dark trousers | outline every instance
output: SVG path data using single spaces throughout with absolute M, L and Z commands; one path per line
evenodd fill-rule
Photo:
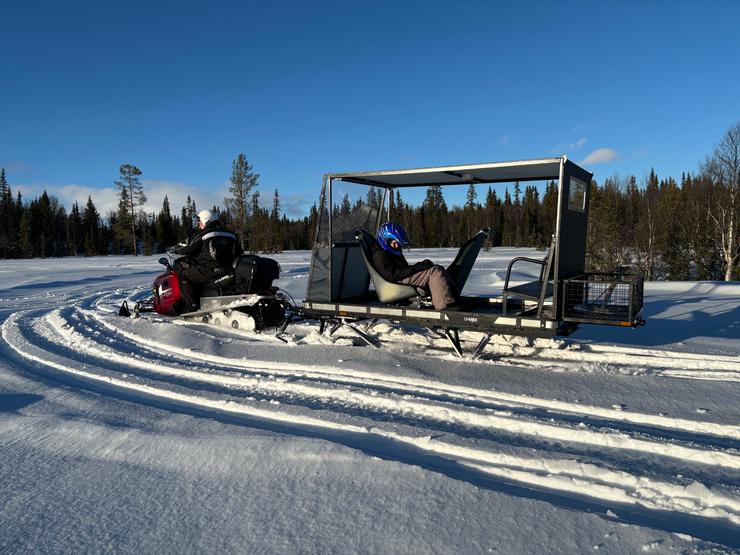
M 198 310 L 199 306 L 200 291 L 203 285 L 212 279 L 212 269 L 192 264 L 193 263 L 185 259 L 181 259 L 174 262 L 173 269 L 178 276 L 185 305 L 185 312 L 190 312 Z
M 452 279 L 445 269 L 437 264 L 425 270 L 421 271 L 401 280 L 400 283 L 411 285 L 423 288 L 431 292 L 433 304 L 436 310 L 442 310 L 457 302 L 456 292 L 456 288 Z

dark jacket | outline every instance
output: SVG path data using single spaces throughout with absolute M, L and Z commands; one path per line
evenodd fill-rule
M 377 243 L 373 243 L 370 247 L 373 266 L 383 278 L 390 282 L 398 282 L 414 274 L 432 267 L 433 263 L 429 260 L 425 260 L 418 262 L 410 266 L 402 254 L 395 255 L 381 248 Z
M 199 266 L 203 269 L 230 268 L 233 262 L 243 251 L 239 241 L 235 235 L 221 226 L 219 221 L 208 223 L 202 230 L 196 229 L 189 235 L 187 240 L 172 249 L 175 254 L 184 255 L 191 264 Z

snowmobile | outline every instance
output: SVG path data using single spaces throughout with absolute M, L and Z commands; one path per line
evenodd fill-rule
M 201 287 L 199 298 L 199 310 L 185 313 L 185 303 L 179 278 L 167 257 L 161 257 L 158 261 L 166 267 L 166 271 L 155 278 L 152 289 L 152 296 L 135 304 L 134 311 L 135 316 L 142 312 L 154 312 L 167 316 L 178 316 L 187 319 L 249 331 L 261 331 L 267 328 L 281 328 L 294 306 L 288 296 L 272 284 L 280 276 L 280 267 L 277 261 L 269 258 L 246 254 L 237 258 L 231 268 L 216 269 L 212 280 Z M 118 313 L 123 316 L 132 316 L 125 300 Z

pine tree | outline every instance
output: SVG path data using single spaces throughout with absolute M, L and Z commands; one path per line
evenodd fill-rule
M 143 215 L 142 208 L 147 199 L 142 186 L 140 178 L 142 174 L 140 169 L 130 164 L 122 164 L 119 169 L 120 178 L 114 183 L 118 189 L 120 198 L 119 207 L 119 217 L 121 228 L 126 227 L 129 231 L 129 239 L 134 257 L 138 254 L 136 235 L 136 228 L 137 220 Z
M 240 153 L 232 164 L 232 174 L 230 180 L 230 197 L 224 199 L 226 210 L 230 213 L 234 230 L 242 244 L 246 249 L 250 219 L 250 203 L 252 190 L 258 186 L 259 174 L 253 172 L 253 167 L 248 162 L 244 154 Z

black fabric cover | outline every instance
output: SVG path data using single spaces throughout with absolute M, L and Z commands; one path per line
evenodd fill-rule
M 312 255 L 306 297 L 306 301 L 317 302 L 331 302 L 331 247 L 322 245 L 316 245 L 313 250 Z
M 240 293 L 247 294 L 264 292 L 271 287 L 274 280 L 279 278 L 280 270 L 279 264 L 275 260 L 268 258 L 255 255 L 242 255 L 235 265 L 235 275 L 236 287 Z

